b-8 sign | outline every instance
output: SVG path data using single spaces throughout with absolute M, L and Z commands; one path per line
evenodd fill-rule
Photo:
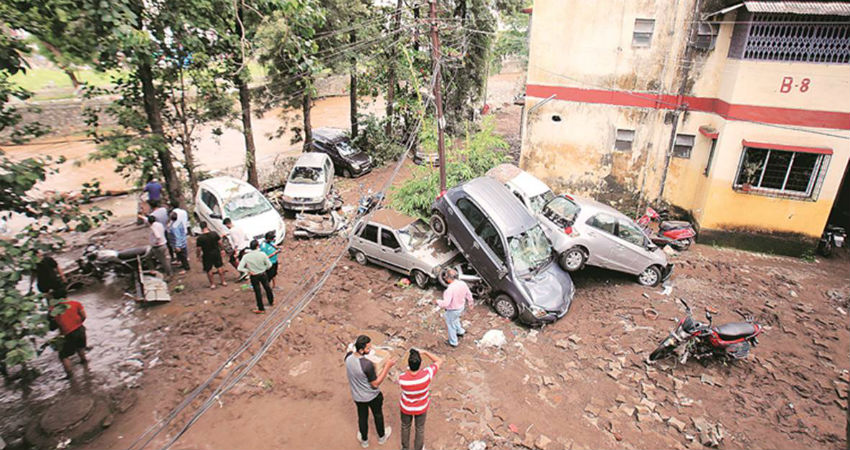
M 799 84 L 794 84 L 794 77 L 787 76 L 782 78 L 782 83 L 780 87 L 780 93 L 787 93 L 791 92 L 792 88 L 798 88 L 799 92 L 803 93 L 808 92 L 811 81 L 809 78 L 803 78 Z

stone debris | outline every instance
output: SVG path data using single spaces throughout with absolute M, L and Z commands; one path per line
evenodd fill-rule
M 568 340 L 576 344 L 578 344 L 581 342 L 581 338 L 575 334 L 568 337 Z
M 556 347 L 563 349 L 567 349 L 569 348 L 569 344 L 567 340 L 559 340 L 555 342 Z
M 487 446 L 485 442 L 481 440 L 478 440 L 471 442 L 468 447 L 468 450 L 486 450 Z
M 553 442 L 551 439 L 546 436 L 541 434 L 534 442 L 534 448 L 541 450 L 549 450 Z
M 724 431 L 722 425 L 718 423 L 715 425 L 710 423 L 703 417 L 700 417 L 691 419 L 698 433 L 700 443 L 708 447 L 718 447 L 722 441 L 724 436 Z
M 712 386 L 716 384 L 714 378 L 708 375 L 703 374 L 700 378 L 700 381 L 704 384 L 712 385 Z
M 679 420 L 674 417 L 669 417 L 667 420 L 668 425 L 680 432 L 682 432 L 685 430 L 686 424 L 683 422 Z
M 504 333 L 500 330 L 492 329 L 488 330 L 478 342 L 478 347 L 495 347 L 499 348 L 506 344 L 506 339 Z

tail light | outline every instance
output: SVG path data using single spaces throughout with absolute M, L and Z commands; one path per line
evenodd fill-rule
M 563 196 L 564 197 L 572 201 L 574 201 L 574 198 L 571 196 L 567 194 L 562 194 Z
M 443 197 L 446 193 L 446 191 L 444 190 L 437 195 L 436 199 L 438 200 Z

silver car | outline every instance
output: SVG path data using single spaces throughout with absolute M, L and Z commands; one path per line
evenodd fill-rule
M 672 270 L 672 264 L 668 264 L 667 255 L 651 242 L 638 225 L 632 220 L 613 208 L 593 200 L 561 195 L 546 203 L 538 217 L 543 228 L 558 254 L 561 267 L 570 272 L 580 270 L 586 264 L 636 275 L 639 283 L 645 286 L 654 286 L 670 277 Z
M 372 262 L 409 276 L 421 288 L 427 287 L 430 282 L 437 279 L 443 268 L 449 265 L 460 253 L 449 246 L 446 239 L 433 233 L 427 223 L 404 215 L 392 210 L 382 209 L 373 213 L 369 220 L 362 220 L 356 224 L 349 249 L 351 256 L 362 265 Z
M 290 173 L 283 191 L 282 202 L 282 207 L 287 210 L 300 211 L 326 211 L 332 204 L 327 198 L 333 186 L 334 168 L 333 162 L 327 154 L 308 152 L 299 156 Z

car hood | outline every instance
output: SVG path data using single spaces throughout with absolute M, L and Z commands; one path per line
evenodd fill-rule
M 360 151 L 352 155 L 344 157 L 346 160 L 352 163 L 356 163 L 362 166 L 365 166 L 369 164 L 369 156 L 364 152 Z
M 283 195 L 291 197 L 315 199 L 322 198 L 324 195 L 324 184 L 305 184 L 288 182 L 284 189 Z
M 413 256 L 431 267 L 442 265 L 450 261 L 458 255 L 459 251 L 449 246 L 446 238 L 437 238 L 418 247 L 411 252 Z
M 566 306 L 568 308 L 574 294 L 574 287 L 571 279 L 568 273 L 562 270 L 555 261 L 549 263 L 549 266 L 536 275 L 527 274 L 519 277 L 520 282 L 528 291 L 534 304 L 548 311 L 563 311 Z
M 285 225 L 279 213 L 273 209 L 258 215 L 237 220 L 233 224 L 243 230 L 249 239 L 253 239 L 270 231 L 275 231 L 277 241 L 281 240 L 285 232 Z

